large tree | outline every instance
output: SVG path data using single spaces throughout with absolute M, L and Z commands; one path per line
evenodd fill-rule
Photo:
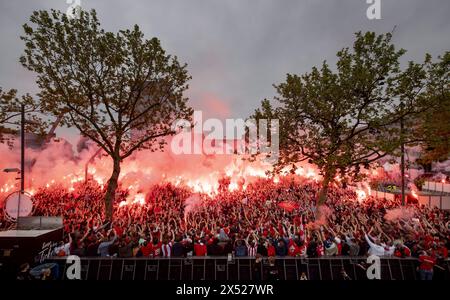
M 418 161 L 422 165 L 430 167 L 432 162 L 444 160 L 448 159 L 450 155 L 450 52 L 447 52 L 439 58 L 438 62 L 434 63 L 429 75 L 434 78 L 433 84 L 428 87 L 428 95 L 432 104 L 431 108 L 418 117 L 418 121 L 417 132 L 421 138 L 421 144 L 423 152 Z
M 255 111 L 254 118 L 264 118 L 268 115 L 280 119 L 280 158 L 276 170 L 304 160 L 317 165 L 323 177 L 323 182 L 318 201 L 320 205 L 325 201 L 329 185 L 338 176 L 358 178 L 362 168 L 389 154 L 395 153 L 401 143 L 408 141 L 407 131 L 400 129 L 400 123 L 408 124 L 411 115 L 422 112 L 428 106 L 424 95 L 430 80 L 427 70 L 430 66 L 430 59 L 427 55 L 424 63 L 420 64 L 409 62 L 405 68 L 401 69 L 399 60 L 405 53 L 404 49 L 397 50 L 392 43 L 390 33 L 378 35 L 372 32 L 357 33 L 352 48 L 345 48 L 337 53 L 337 63 L 335 68 L 331 68 L 325 61 L 320 68 L 314 67 L 311 72 L 300 75 L 288 74 L 285 82 L 274 86 L 278 94 L 275 108 L 265 99 L 262 108 Z
M 64 124 L 76 127 L 82 135 L 91 139 L 109 155 L 113 162 L 113 170 L 108 182 L 105 197 L 106 219 L 112 220 L 113 203 L 122 161 L 139 149 L 162 150 L 165 137 L 174 133 L 173 122 L 178 118 L 189 119 L 193 111 L 187 104 L 187 99 L 183 94 L 188 87 L 187 82 L 190 78 L 185 65 L 178 62 L 177 58 L 166 54 L 157 38 L 146 39 L 137 25 L 131 30 L 121 30 L 116 33 L 108 32 L 101 28 L 95 11 L 81 11 L 78 18 L 68 18 L 62 11 L 35 11 L 30 18 L 31 24 L 25 24 L 22 39 L 25 43 L 25 52 L 20 61 L 27 68 L 37 74 L 37 82 L 40 89 L 39 96 L 45 110 L 56 115 L 66 112 L 63 118 Z

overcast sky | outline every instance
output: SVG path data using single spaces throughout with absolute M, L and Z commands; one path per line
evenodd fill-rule
M 83 9 L 96 9 L 101 22 L 106 30 L 113 31 L 139 25 L 148 38 L 157 36 L 168 53 L 177 55 L 181 61 L 187 63 L 192 78 L 188 95 L 194 108 L 204 110 L 209 117 L 245 117 L 252 113 L 262 99 L 274 97 L 273 84 L 284 80 L 286 73 L 305 73 L 325 59 L 334 64 L 336 52 L 343 47 L 351 45 L 354 32 L 371 30 L 380 33 L 391 31 L 397 25 L 394 35 L 395 44 L 408 50 L 406 58 L 410 60 L 422 60 L 426 51 L 436 56 L 450 49 L 450 0 L 381 0 L 381 20 L 370 20 L 366 18 L 367 0 L 158 0 L 144 1 L 81 0 Z M 0 0 L 0 86 L 4 89 L 15 88 L 22 92 L 36 93 L 33 74 L 26 70 L 17 61 L 23 50 L 23 44 L 18 37 L 22 32 L 22 25 L 27 21 L 33 10 L 55 8 L 66 12 L 68 5 L 65 0 Z

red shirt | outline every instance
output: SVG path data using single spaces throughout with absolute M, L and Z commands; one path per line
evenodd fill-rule
M 118 237 L 121 237 L 123 235 L 123 231 L 121 227 L 117 226 L 115 226 L 114 229 Z
M 411 252 L 409 248 L 404 246 L 403 251 L 402 251 L 398 249 L 397 248 L 394 252 L 394 256 L 402 258 L 403 257 L 409 257 L 411 256 Z
M 427 235 L 427 237 L 426 235 L 424 239 L 425 241 L 425 248 L 428 248 L 426 249 L 430 248 L 431 244 L 433 241 L 433 237 L 429 235 Z
M 270 234 L 273 236 L 275 236 L 275 230 L 271 225 L 270 230 Z
M 322 243 L 318 243 L 320 244 L 317 247 L 317 251 L 316 249 L 318 257 L 320 257 L 324 255 L 324 248 Z
M 420 266 L 420 270 L 423 270 L 432 271 L 434 266 L 436 262 L 435 258 L 432 257 L 427 255 L 421 255 L 420 257 L 419 255 Z
M 301 250 L 293 240 L 292 239 L 289 241 L 288 248 L 288 255 L 291 256 L 300 256 L 301 254 Z
M 207 250 L 207 249 L 206 245 L 202 244 L 197 244 L 197 242 L 194 246 L 194 251 L 196 256 L 206 256 Z
M 152 252 L 152 245 L 153 244 L 149 243 L 145 246 L 142 246 L 141 249 L 143 256 L 148 257 Z
M 269 245 L 267 250 L 268 252 L 268 256 L 274 256 L 276 255 L 276 251 L 274 246 L 270 244 Z
M 153 257 L 157 257 L 161 256 L 161 250 L 162 244 L 160 241 L 157 245 L 151 244 L 152 248 L 151 254 Z
M 278 227 L 278 233 L 280 234 L 284 234 L 284 230 L 281 224 L 279 224 Z

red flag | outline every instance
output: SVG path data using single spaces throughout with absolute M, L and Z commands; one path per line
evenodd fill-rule
M 287 201 L 284 201 L 279 203 L 278 206 L 289 212 L 291 212 L 295 209 L 299 208 L 299 205 L 293 201 L 291 200 Z

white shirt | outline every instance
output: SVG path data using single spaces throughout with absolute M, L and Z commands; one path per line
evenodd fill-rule
M 370 255 L 383 256 L 385 255 L 385 250 L 383 246 L 379 245 L 376 244 L 371 241 L 367 234 L 365 234 L 365 238 L 368 243 L 370 247 L 368 252 Z
M 68 256 L 70 255 L 70 243 L 67 243 L 63 245 L 55 248 L 54 251 L 57 256 L 58 254 L 62 249 L 67 257 Z
M 163 256 L 164 257 L 171 257 L 171 255 L 172 243 L 170 242 L 167 244 L 163 244 L 161 248 Z
M 387 245 L 383 244 L 385 252 L 385 255 L 388 256 L 393 256 L 395 251 L 395 246 L 392 246 L 388 247 Z

